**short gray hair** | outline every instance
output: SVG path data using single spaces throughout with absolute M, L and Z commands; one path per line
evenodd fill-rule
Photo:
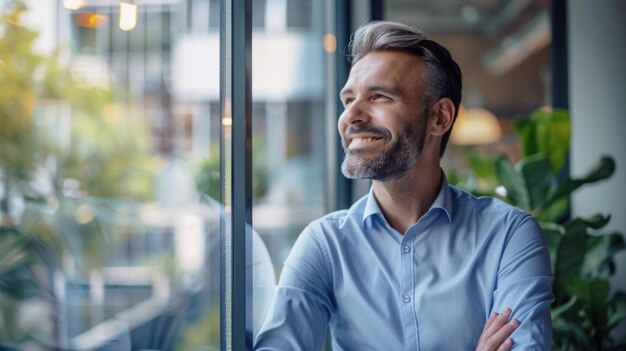
M 424 62 L 426 69 L 424 100 L 424 112 L 431 103 L 445 97 L 450 98 L 455 107 L 455 120 L 458 112 L 461 99 L 462 83 L 462 74 L 458 65 L 453 59 L 447 49 L 436 42 L 427 38 L 419 29 L 401 23 L 389 21 L 373 21 L 361 26 L 351 37 L 348 55 L 353 65 L 369 53 L 375 51 L 398 51 L 410 53 L 418 57 Z M 443 155 L 452 127 L 443 137 L 441 148 L 441 155 Z

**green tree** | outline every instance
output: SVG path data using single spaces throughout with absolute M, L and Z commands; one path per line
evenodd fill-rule
M 22 19 L 28 8 L 19 0 L 13 0 L 4 4 L 7 10 L 0 15 L 0 274 L 0 349 L 20 349 L 23 343 L 44 338 L 33 329 L 20 324 L 20 308 L 32 298 L 45 294 L 45 288 L 39 285 L 33 265 L 58 265 L 65 250 L 69 251 L 92 266 L 97 266 L 105 246 L 96 222 L 80 223 L 73 217 L 78 204 L 66 202 L 59 191 L 49 194 L 37 194 L 32 184 L 33 177 L 44 165 L 46 160 L 54 159 L 58 166 L 56 172 L 46 172 L 51 183 L 57 187 L 64 179 L 71 178 L 79 181 L 81 194 L 91 196 L 148 198 L 152 192 L 152 174 L 156 161 L 150 152 L 149 127 L 129 104 L 115 104 L 111 87 L 89 86 L 74 78 L 69 69 L 61 63 L 59 49 L 48 56 L 37 52 L 34 48 L 39 33 L 23 25 Z M 36 123 L 43 101 L 64 104 L 71 109 L 71 134 L 68 148 L 61 148 L 58 140 L 46 137 L 46 130 Z M 61 205 L 46 209 L 48 217 L 63 218 L 64 227 L 60 227 L 34 211 L 25 211 L 19 226 L 10 219 L 10 194 L 23 197 L 29 202 L 39 202 L 42 209 L 46 201 L 56 199 Z M 69 245 L 67 239 L 70 235 L 80 245 Z M 29 229 L 24 229 L 27 221 Z
M 37 33 L 21 25 L 21 17 L 26 9 L 23 3 L 16 1 L 12 9 L 0 16 L 0 145 L 0 168 L 3 178 L 4 197 L 0 203 L 0 210 L 5 216 L 9 211 L 9 191 L 15 186 L 23 185 L 22 180 L 29 178 L 37 163 L 36 141 L 34 136 L 33 115 L 37 93 L 36 77 L 40 75 L 45 58 L 35 53 L 32 48 L 34 42 L 37 37 Z
M 12 0 L 10 9 L 1 15 L 0 32 L 0 131 L 0 170 L 4 195 L 0 203 L 0 210 L 6 215 L 9 211 L 9 192 L 16 192 L 37 198 L 29 186 L 33 172 L 47 156 L 52 155 L 59 161 L 59 173 L 54 174 L 53 184 L 58 185 L 58 180 L 64 178 L 77 179 L 83 192 L 93 196 L 121 196 L 149 198 L 152 191 L 152 173 L 156 165 L 154 157 L 150 153 L 149 128 L 136 109 L 128 104 L 115 103 L 111 87 L 87 86 L 74 78 L 69 69 L 60 63 L 58 50 L 47 56 L 35 52 L 34 45 L 39 33 L 22 25 L 22 18 L 27 9 L 21 0 Z M 37 128 L 34 118 L 38 103 L 44 99 L 67 103 L 71 109 L 71 147 L 67 150 L 60 150 L 57 141 L 50 140 Z

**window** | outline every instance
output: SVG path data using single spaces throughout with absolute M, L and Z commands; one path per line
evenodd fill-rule
M 19 18 L 20 26 L 2 21 L 1 45 L 9 50 L 0 60 L 19 62 L 7 71 L 16 80 L 7 82 L 12 95 L 0 101 L 2 142 L 0 168 L 2 211 L 0 230 L 0 309 L 0 348 L 79 350 L 108 349 L 120 350 L 221 348 L 221 243 L 227 215 L 221 202 L 224 174 L 220 171 L 222 118 L 219 108 L 219 33 L 210 30 L 219 16 L 219 2 L 189 1 L 138 2 L 137 26 L 127 33 L 119 29 L 119 1 L 100 1 L 73 11 L 64 7 L 60 1 L 47 12 L 40 2 L 28 1 L 25 12 L 6 2 L 1 8 Z M 51 51 L 41 54 L 30 30 L 42 33 L 44 46 L 72 49 L 57 58 Z M 205 15 L 188 18 L 187 6 L 205 9 Z M 56 26 L 57 37 L 44 35 L 47 28 Z M 190 67 L 196 79 L 179 80 L 187 75 Z M 23 122 L 12 127 L 13 118 Z M 193 30 L 185 30 L 189 21 Z
M 254 30 L 252 38 L 252 73 L 254 110 L 252 134 L 253 156 L 253 225 L 266 243 L 278 277 L 284 260 L 297 236 L 307 224 L 328 211 L 329 195 L 327 177 L 328 125 L 334 126 L 336 116 L 327 114 L 329 105 L 335 103 L 325 97 L 325 91 L 334 90 L 334 83 L 326 78 L 328 54 L 323 51 L 322 40 L 325 28 L 322 19 L 326 4 L 322 2 L 306 1 L 287 1 L 267 0 L 266 11 L 253 12 L 253 24 L 258 13 L 267 13 L 265 29 Z M 290 26 L 291 22 L 304 17 L 310 18 L 298 27 Z M 314 25 L 311 18 L 320 19 Z M 299 8 L 293 8 L 295 2 Z
M 268 0 L 252 2 L 252 59 L 251 150 L 236 149 L 246 141 L 235 134 L 241 126 L 233 90 L 251 82 L 236 80 L 230 74 L 246 66 L 228 45 L 220 38 L 230 39 L 243 28 L 243 22 L 220 22 L 229 13 L 242 10 L 230 1 L 202 0 L 138 2 L 137 26 L 127 33 L 118 27 L 120 13 L 118 0 L 85 2 L 79 9 L 70 9 L 72 1 L 47 2 L 27 1 L 25 11 L 0 0 L 5 15 L 12 11 L 21 25 L 1 21 L 2 63 L 12 61 L 5 85 L 12 91 L 0 96 L 0 207 L 3 215 L 0 225 L 0 348 L 77 350 L 98 349 L 237 349 L 241 346 L 234 336 L 248 328 L 257 330 L 267 310 L 282 263 L 303 226 L 331 209 L 328 188 L 330 154 L 329 133 L 335 134 L 335 84 L 331 77 L 334 52 L 323 52 L 322 37 L 332 29 L 326 16 L 332 12 L 334 2 Z M 238 207 L 235 188 L 249 175 L 252 189 L 244 200 L 253 207 Z M 250 291 L 229 281 L 240 268 L 235 262 L 244 262 Z M 254 299 L 246 324 L 236 324 L 238 304 Z M 234 172 L 242 154 L 252 160 L 248 175 Z M 234 256 L 244 240 L 253 248 L 244 261 Z M 41 53 L 30 31 L 42 33 L 47 50 Z M 252 227 L 237 221 L 238 213 L 252 211 Z M 54 48 L 70 49 L 55 57 Z

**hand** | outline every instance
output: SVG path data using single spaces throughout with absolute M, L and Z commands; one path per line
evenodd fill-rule
M 519 320 L 515 320 L 508 321 L 511 314 L 511 310 L 507 308 L 502 314 L 494 313 L 485 324 L 484 328 L 479 340 L 476 350 L 479 351 L 505 351 L 510 349 L 513 345 L 513 340 L 509 337 L 520 324 Z

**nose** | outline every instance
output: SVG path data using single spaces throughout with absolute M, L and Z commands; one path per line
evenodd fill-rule
M 358 99 L 357 99 L 344 109 L 338 121 L 340 125 L 344 123 L 345 127 L 349 126 L 355 126 L 370 122 L 370 117 L 365 109 L 364 103 Z

